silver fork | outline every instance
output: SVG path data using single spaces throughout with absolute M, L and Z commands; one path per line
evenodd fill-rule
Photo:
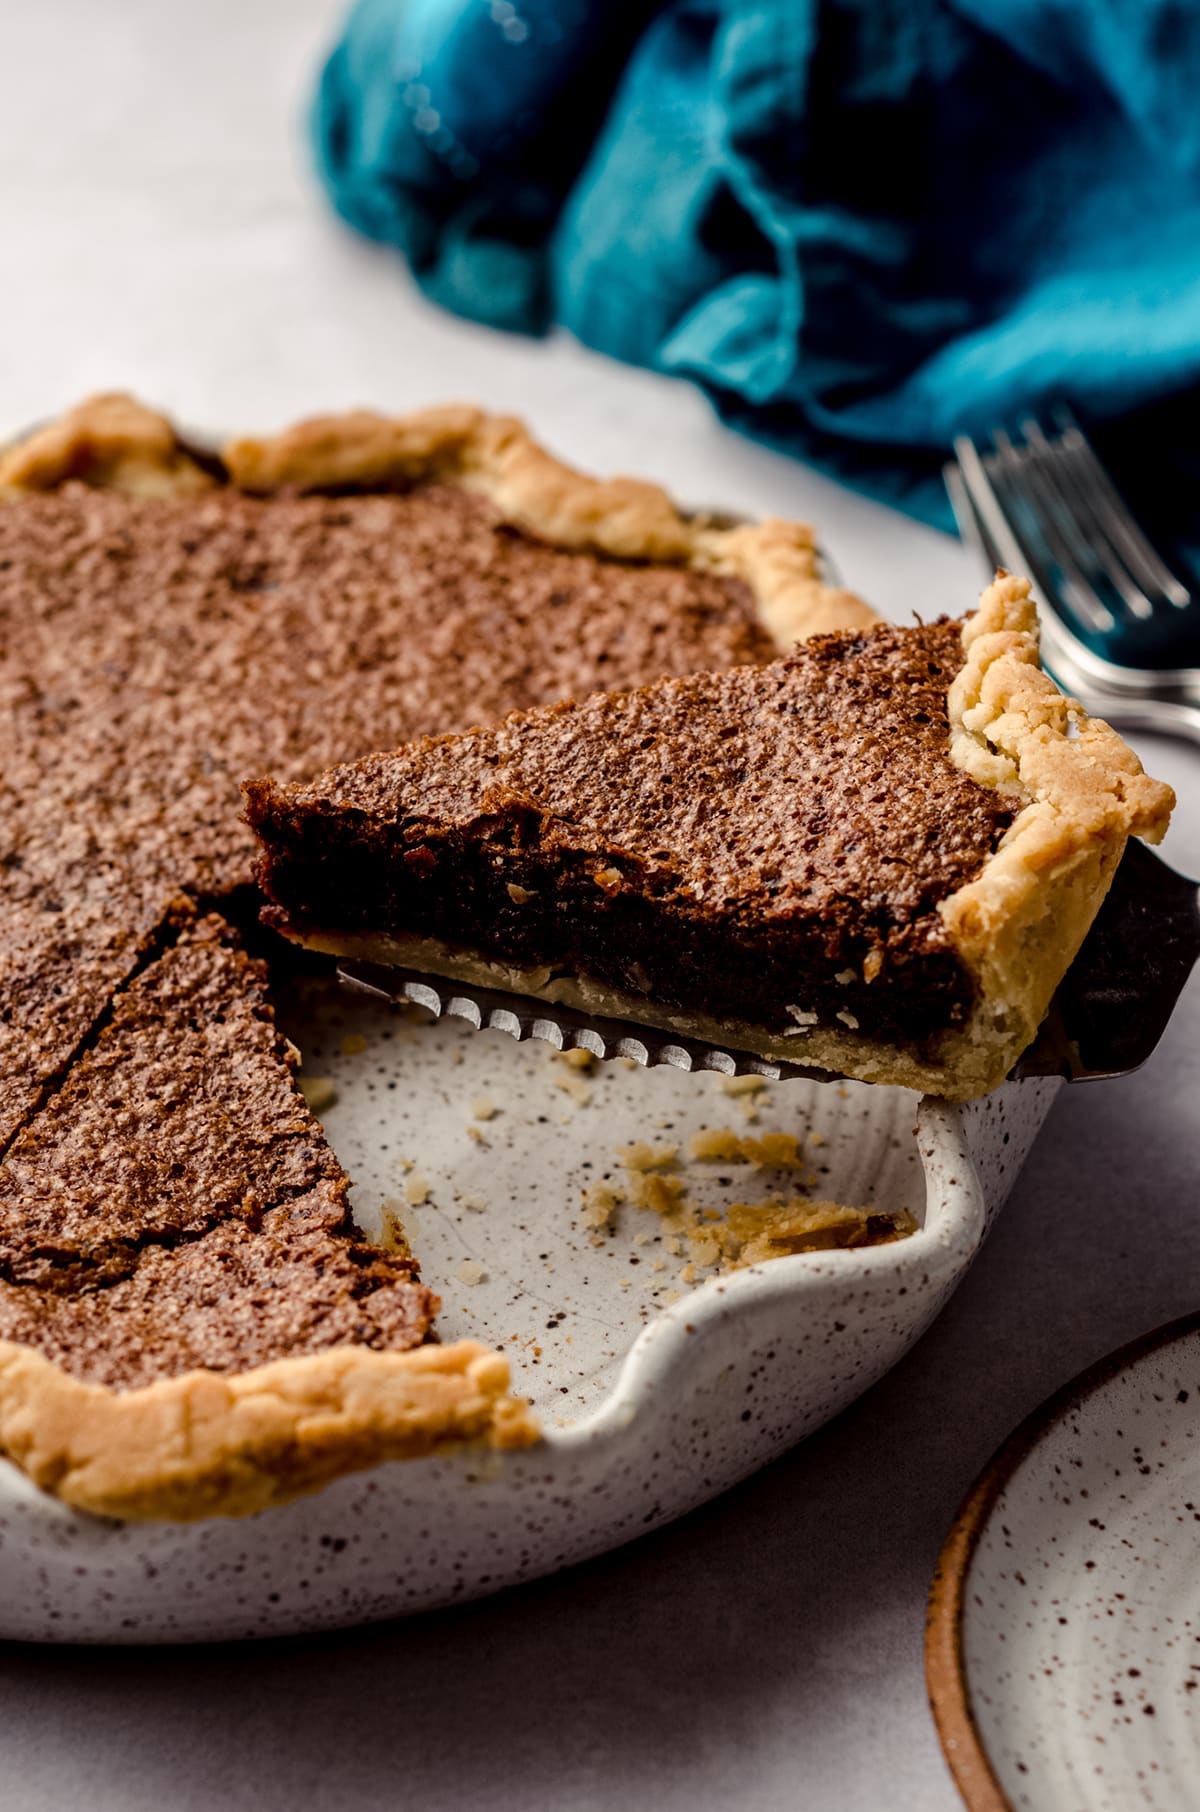
M 1171 571 L 1145 536 L 1081 429 L 1067 410 L 1059 409 L 1049 434 L 1033 416 L 1022 422 L 1019 436 L 997 429 L 991 448 L 982 448 L 965 435 L 955 440 L 955 460 L 945 467 L 945 480 L 960 532 L 978 550 L 990 571 L 999 565 L 1030 574 L 1039 598 L 1045 664 L 1060 684 L 1101 715 L 1126 726 L 1200 738 L 1200 597 Z

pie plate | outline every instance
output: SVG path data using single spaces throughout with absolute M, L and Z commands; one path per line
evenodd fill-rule
M 1089 1368 L 1033 1413 L 1003 1445 L 972 1488 L 949 1533 L 931 1591 L 926 1657 L 930 1698 L 948 1762 L 970 1812 L 1059 1812 L 1060 1807 L 1116 1812 L 1132 1807 L 1188 1812 L 1200 1802 L 1200 1592 L 1197 1585 L 1200 1449 L 1196 1409 L 1200 1379 L 1200 1314 L 1194 1313 L 1137 1340 Z
M 618 1060 L 583 1071 L 547 1049 L 386 1006 L 310 976 L 277 990 L 279 1022 L 303 1053 L 305 1076 L 337 1154 L 355 1180 L 355 1211 L 369 1233 L 398 1216 L 442 1300 L 441 1337 L 476 1336 L 510 1356 L 515 1390 L 531 1399 L 545 1433 L 540 1445 L 503 1453 L 461 1448 L 348 1476 L 317 1494 L 244 1520 L 120 1524 L 71 1511 L 0 1461 L 0 1637 L 101 1643 L 223 1639 L 314 1631 L 462 1602 L 608 1550 L 709 1500 L 823 1424 L 880 1377 L 924 1331 L 963 1276 L 1058 1090 L 1057 1080 L 1021 1081 L 964 1107 L 866 1084 L 784 1081 L 757 1091 L 714 1075 L 631 1069 Z M 920 1225 L 908 1238 L 872 1247 L 809 1252 L 697 1278 L 659 1215 L 626 1203 L 604 1229 L 584 1207 L 584 1191 L 605 1179 L 629 1185 L 620 1149 L 635 1143 L 678 1147 L 677 1175 L 700 1210 L 796 1192 L 878 1210 L 908 1209 Z M 697 1163 L 687 1153 L 693 1133 L 728 1128 L 745 1137 L 785 1131 L 800 1139 L 800 1169 L 776 1173 L 745 1162 Z

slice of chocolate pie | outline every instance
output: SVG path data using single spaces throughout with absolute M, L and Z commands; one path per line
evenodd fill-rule
M 369 757 L 297 786 L 260 781 L 247 786 L 248 818 L 265 847 L 257 872 L 270 901 L 266 921 L 315 949 L 457 976 L 860 1077 L 966 1098 L 998 1085 L 1030 1039 L 1093 917 L 1130 834 L 1158 838 L 1173 801 L 1111 729 L 1063 697 L 1038 665 L 1036 617 L 1026 582 L 1001 575 L 968 621 L 820 635 L 775 664 L 690 676 L 512 716 L 497 726 Z

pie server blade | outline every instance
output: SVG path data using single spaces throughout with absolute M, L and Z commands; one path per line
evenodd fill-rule
M 1140 1067 L 1156 1048 L 1200 951 L 1200 887 L 1176 873 L 1140 843 L 1130 842 L 1108 895 L 1081 950 L 1058 991 L 1035 1040 L 1013 1069 L 1012 1078 L 1061 1077 L 1073 1082 L 1122 1076 Z M 718 1046 L 631 1021 L 602 1018 L 559 1004 L 404 969 L 343 961 L 338 974 L 351 987 L 395 1002 L 416 1004 L 437 1017 L 458 1017 L 478 1029 L 499 1029 L 517 1040 L 539 1039 L 560 1050 L 582 1048 L 601 1058 L 624 1057 L 641 1066 L 716 1071 L 727 1075 L 756 1074 L 769 1079 L 845 1080 L 831 1072 L 765 1058 L 730 1046 Z

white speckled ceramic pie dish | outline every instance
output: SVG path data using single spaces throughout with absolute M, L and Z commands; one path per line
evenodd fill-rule
M 947 1758 L 970 1812 L 1122 1812 L 1134 1806 L 1190 1812 L 1200 1801 L 1200 1316 L 1196 1313 L 1127 1346 L 1082 1374 L 1026 1420 L 988 1465 L 958 1514 L 942 1554 L 931 1595 L 926 1663 L 931 1701 Z
M 824 1423 L 891 1367 L 924 1330 L 965 1273 L 1060 1084 L 1021 1083 L 964 1107 L 859 1084 L 779 1083 L 758 1099 L 756 1126 L 718 1077 L 602 1065 L 586 1077 L 547 1050 L 448 1023 L 430 1025 L 310 981 L 279 999 L 280 1022 L 304 1053 L 306 1077 L 329 1079 L 337 1098 L 322 1114 L 337 1153 L 355 1180 L 355 1210 L 370 1231 L 384 1202 L 399 1207 L 426 1275 L 443 1296 L 442 1337 L 478 1336 L 511 1356 L 515 1388 L 532 1399 L 546 1434 L 540 1446 L 501 1455 L 461 1449 L 348 1477 L 316 1495 L 246 1520 L 181 1525 L 112 1523 L 69 1511 L 0 1461 L 0 1636 L 30 1640 L 143 1642 L 279 1635 L 377 1619 L 462 1601 L 612 1548 L 714 1496 Z M 599 1236 L 582 1213 L 582 1189 L 621 1168 L 616 1148 L 637 1140 L 686 1146 L 693 1131 L 720 1126 L 806 1135 L 804 1172 L 786 1179 L 724 1165 L 687 1166 L 688 1188 L 702 1205 L 753 1199 L 801 1182 L 814 1196 L 883 1209 L 907 1208 L 922 1224 L 910 1238 L 878 1247 L 802 1254 L 686 1285 L 657 1216 L 630 1207 L 611 1233 Z

